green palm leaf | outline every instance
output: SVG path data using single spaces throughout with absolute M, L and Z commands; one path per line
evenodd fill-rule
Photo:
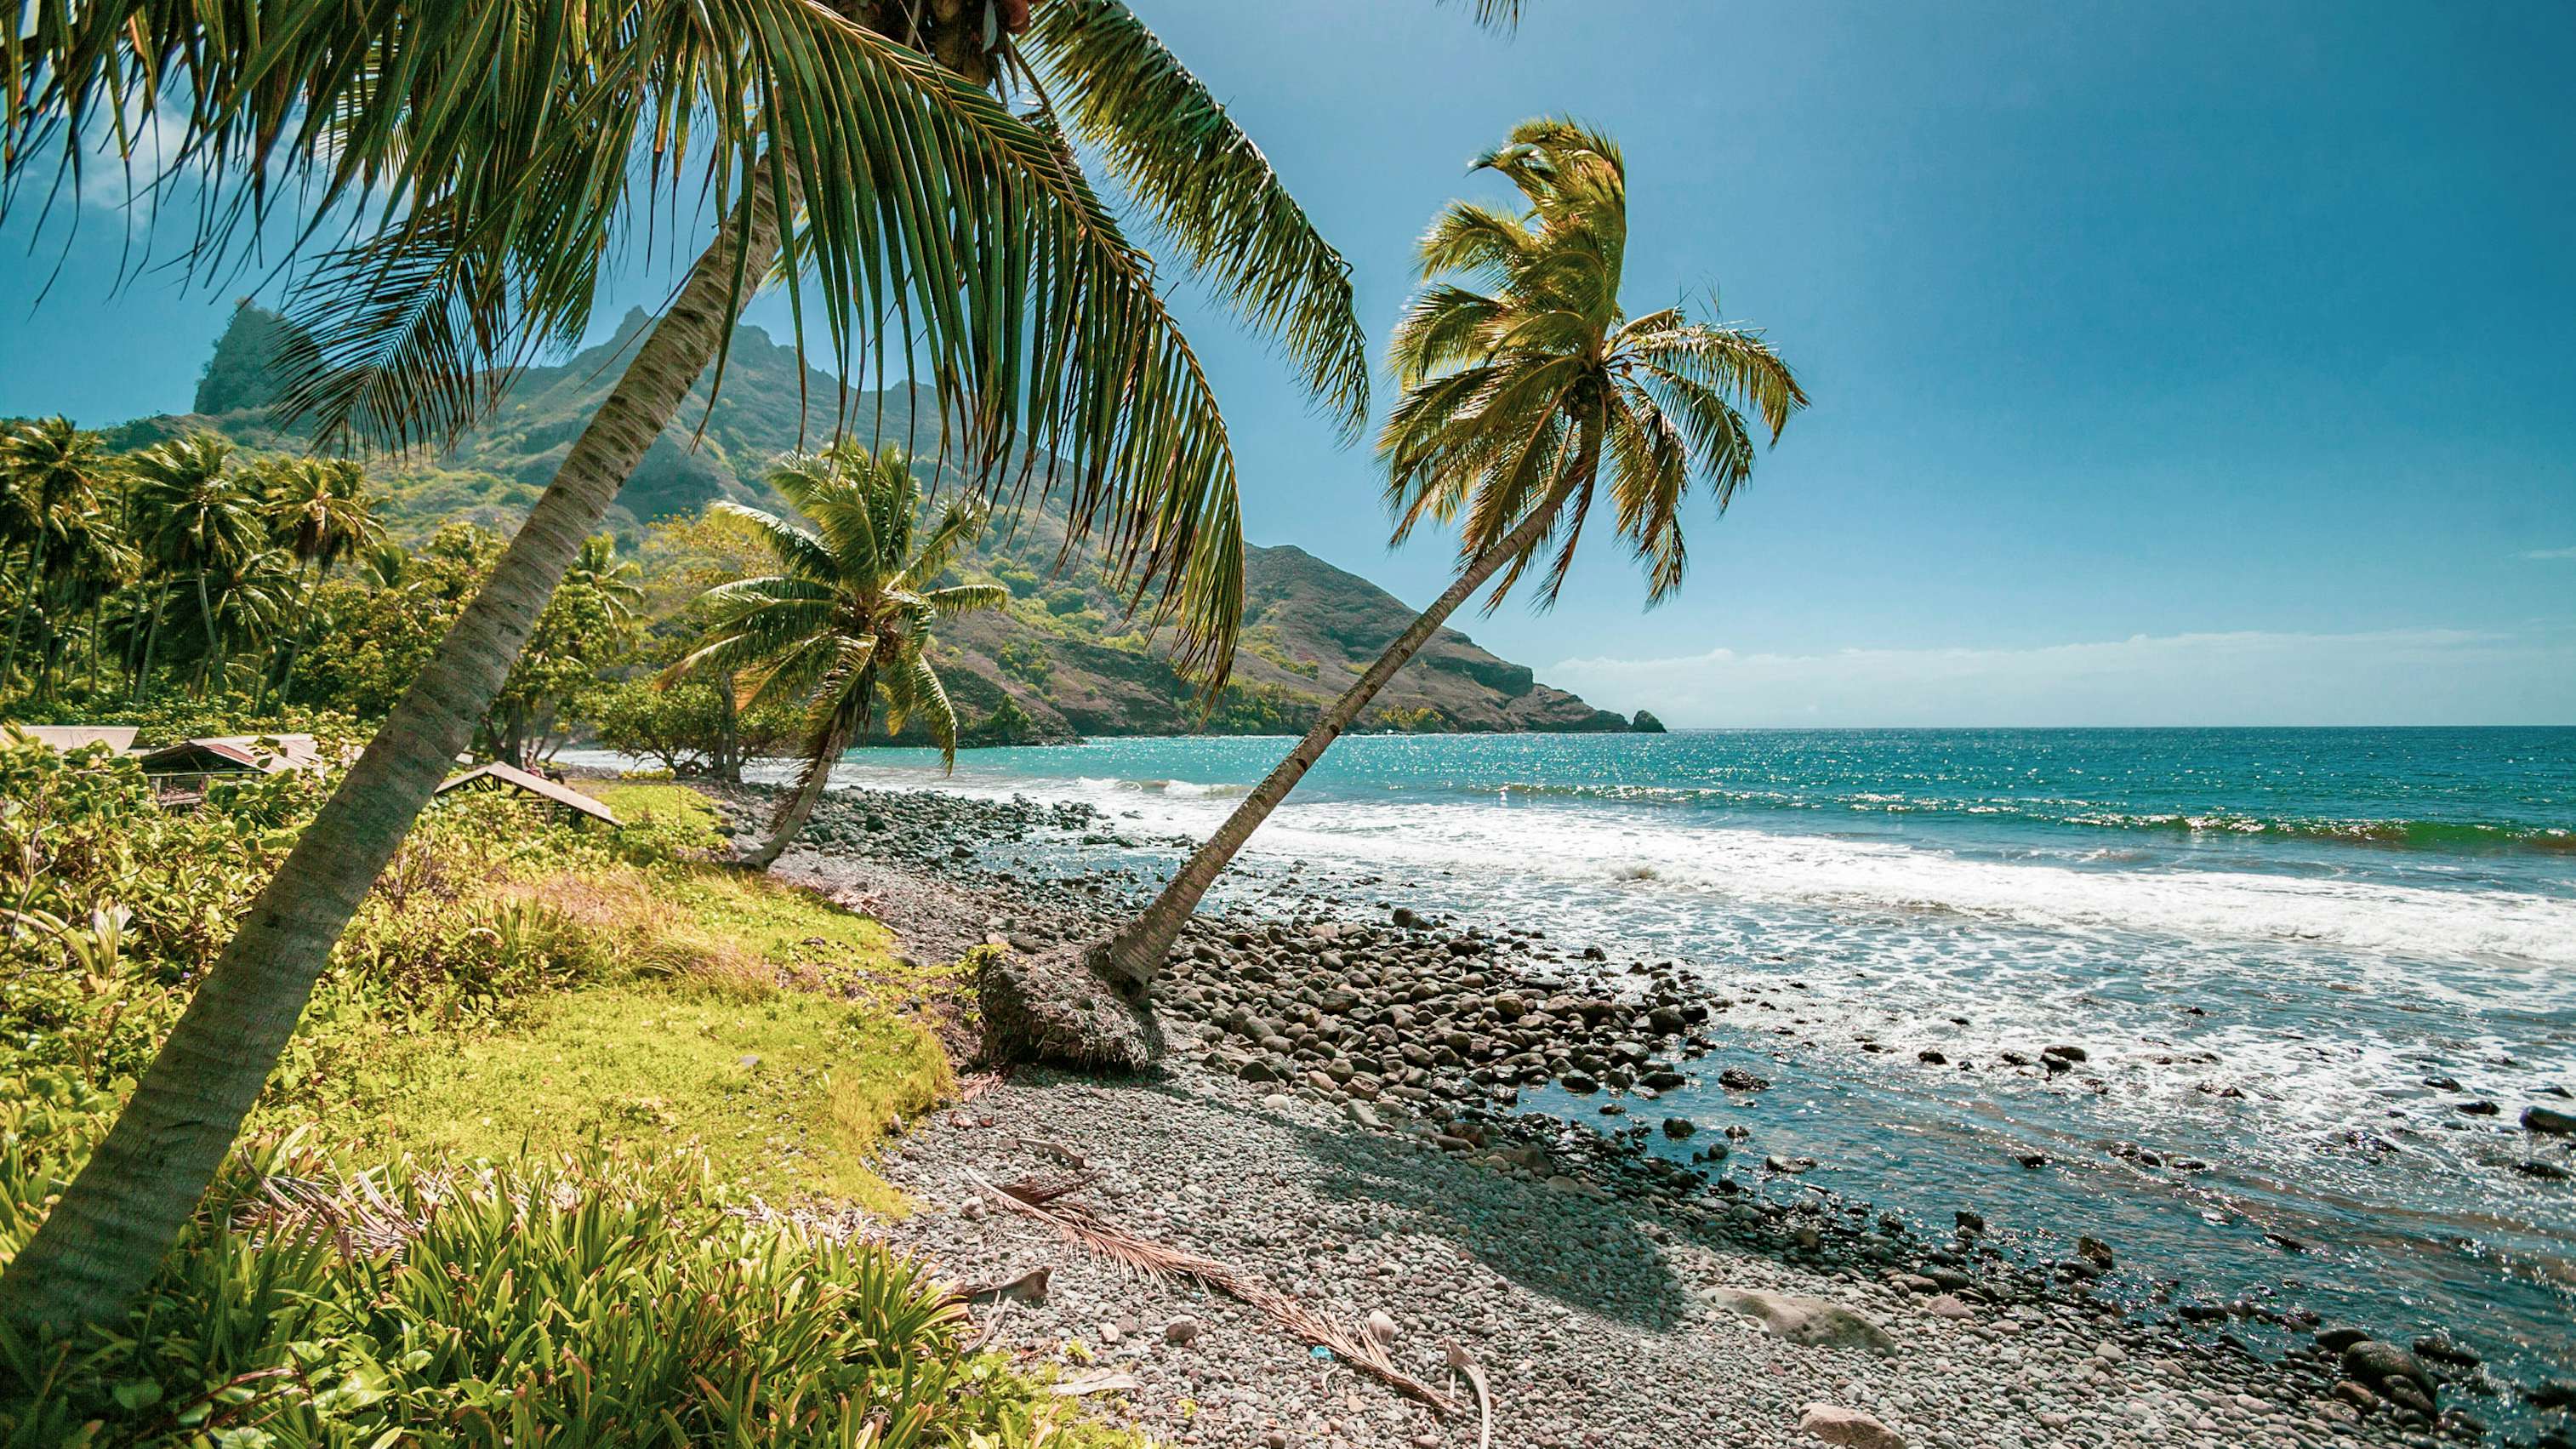
M 1043 70 L 1071 96 L 1063 111 L 1074 133 L 1096 148 L 1122 186 L 1142 204 L 1219 296 L 1255 325 L 1279 338 L 1324 409 L 1355 431 L 1369 411 L 1366 345 L 1353 313 L 1349 266 L 1320 236 L 1261 153 L 1202 84 L 1120 0 L 1056 0 L 1037 9 L 1030 39 Z

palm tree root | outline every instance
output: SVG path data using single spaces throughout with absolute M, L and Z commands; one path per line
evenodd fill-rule
M 1038 954 L 996 953 L 980 965 L 975 982 L 983 1023 L 985 1060 L 990 1065 L 1021 1064 L 1051 1065 L 1090 1072 L 1131 1073 L 1149 1069 L 1163 1054 L 1165 1042 L 1150 1005 L 1122 994 L 1085 963 L 1077 949 L 1061 949 Z

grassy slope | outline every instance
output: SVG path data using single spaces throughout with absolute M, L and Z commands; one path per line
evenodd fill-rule
M 692 1146 L 706 1153 L 720 1180 L 777 1201 L 822 1196 L 897 1215 L 904 1203 L 865 1163 L 888 1130 L 934 1105 L 953 1084 L 941 1046 L 922 1020 L 905 1010 L 956 968 L 906 966 L 881 925 L 808 893 L 709 865 L 666 864 L 645 872 L 622 866 L 571 869 L 529 882 L 529 894 L 613 941 L 602 979 L 534 998 L 499 1025 L 371 1040 L 349 1051 L 333 1095 L 305 1099 L 324 1133 L 372 1158 L 544 1156 L 585 1144 L 624 1147 Z M 598 791 L 622 817 L 713 840 L 705 801 L 682 787 L 628 783 Z
M 530 830 L 505 796 L 443 805 L 415 836 L 422 858 L 391 870 L 332 968 L 218 1198 L 239 1202 L 255 1172 L 331 1185 L 362 1169 L 418 1232 L 403 1256 L 359 1260 L 225 1235 L 236 1208 L 212 1209 L 158 1278 L 133 1331 L 48 1350 L 34 1399 L 0 1390 L 0 1442 L 171 1446 L 211 1442 L 278 1445 L 388 1443 L 431 1424 L 470 1443 L 585 1427 L 606 1442 L 836 1443 L 860 1422 L 847 1405 L 875 1402 L 932 1444 L 978 1449 L 1136 1449 L 1134 1436 L 1090 1419 L 999 1355 L 967 1352 L 968 1324 L 914 1268 L 861 1241 L 841 1244 L 747 1222 L 722 1210 L 743 1193 L 901 1213 L 905 1203 L 867 1164 L 886 1136 L 954 1088 L 946 1058 L 921 1009 L 961 968 L 906 963 L 879 923 L 803 891 L 692 858 L 716 839 L 704 799 L 678 786 L 625 783 L 595 789 L 628 824 L 614 834 Z M 94 1004 L 73 1026 L 0 1033 L 0 1269 L 23 1241 L 111 1115 L 121 1082 L 83 1081 L 59 1047 L 63 1031 L 107 1033 Z M 441 990 L 402 995 L 405 971 L 490 974 L 497 989 L 474 1004 Z M 149 1043 L 175 1010 L 176 995 L 124 1020 Z M 440 1171 L 485 1162 L 492 1176 Z M 492 950 L 459 949 L 480 932 Z

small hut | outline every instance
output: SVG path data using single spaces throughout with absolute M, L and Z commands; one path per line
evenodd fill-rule
M 210 779 L 223 775 L 268 774 L 322 770 L 327 762 L 313 735 L 307 734 L 195 737 L 141 752 L 138 761 L 165 807 L 186 808 L 201 802 Z
M 441 796 L 465 788 L 510 791 L 533 797 L 554 813 L 573 812 L 572 819 L 595 819 L 613 827 L 620 823 L 611 811 L 598 800 L 555 781 L 505 763 L 493 762 L 475 768 L 442 783 L 436 793 Z

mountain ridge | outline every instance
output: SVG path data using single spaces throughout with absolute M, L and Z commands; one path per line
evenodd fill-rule
M 1094 735 L 1302 732 L 1417 614 L 1384 588 L 1293 545 L 1245 545 L 1245 608 L 1235 670 L 1212 703 L 1178 673 L 1087 550 L 1064 551 L 1064 521 L 1045 499 L 1035 499 L 1015 522 L 998 526 L 960 568 L 1008 584 L 1014 597 L 1006 612 L 957 619 L 942 629 L 938 659 L 970 736 L 984 742 L 1031 742 Z M 740 326 L 730 342 L 722 391 L 710 402 L 703 377 L 621 494 L 609 528 L 631 540 L 646 522 L 695 514 L 719 499 L 781 510 L 763 475 L 779 452 L 825 442 L 838 422 L 850 436 L 901 442 L 935 459 L 939 436 L 935 404 L 926 388 L 850 390 L 757 326 Z M 414 460 L 379 470 L 388 487 L 388 521 L 397 534 L 420 534 L 453 517 L 506 527 L 526 512 L 617 377 L 621 360 L 651 319 L 638 308 L 607 339 L 558 364 L 527 369 L 512 380 L 490 418 L 433 462 Z M 1592 706 L 1444 627 L 1393 680 L 1361 721 L 1362 730 L 1605 732 L 1630 729 L 1627 718 Z M 196 399 L 222 411 L 141 418 L 109 432 L 125 448 L 208 427 L 254 449 L 300 449 L 307 440 L 274 426 L 265 409 L 277 392 L 267 370 L 286 325 L 275 314 L 245 306 L 217 344 Z M 927 461 L 923 469 L 934 491 L 956 478 Z

